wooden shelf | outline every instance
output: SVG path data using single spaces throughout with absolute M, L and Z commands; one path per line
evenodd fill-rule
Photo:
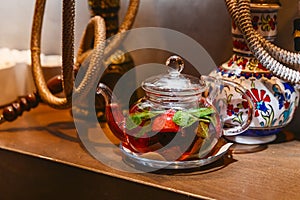
M 0 125 L 0 143 L 1 155 L 0 174 L 7 173 L 0 180 L 0 191 L 5 190 L 6 197 L 15 197 L 21 189 L 14 184 L 25 186 L 22 191 L 27 191 L 28 196 L 33 195 L 43 195 L 54 191 L 54 185 L 60 196 L 69 195 L 68 191 L 80 197 L 80 192 L 87 192 L 84 194 L 95 194 L 100 199 L 125 199 L 137 197 L 145 192 L 152 193 L 146 198 L 173 199 L 190 199 L 194 198 L 233 199 L 300 199 L 300 144 L 298 136 L 286 131 L 279 134 L 278 138 L 274 143 L 266 145 L 258 151 L 251 153 L 227 155 L 212 164 L 192 170 L 162 170 L 145 173 L 130 173 L 112 168 L 100 162 L 88 153 L 78 137 L 69 110 L 56 110 L 42 104 L 22 116 L 16 121 Z M 64 178 L 72 171 L 72 176 L 82 173 L 90 179 L 80 179 L 91 189 L 85 188 L 78 190 L 60 190 L 56 188 L 61 184 L 66 184 Z M 105 191 L 89 186 L 89 181 L 102 187 Z M 74 179 L 68 187 L 76 188 L 75 184 L 81 181 Z M 53 176 L 53 165 L 58 165 L 61 170 L 56 169 L 57 173 Z M 26 170 L 33 166 L 29 177 L 28 172 L 24 170 L 24 164 L 27 164 Z M 33 162 L 25 162 L 26 159 L 33 159 Z M 58 181 L 52 185 L 49 180 Z M 45 173 L 49 173 L 49 177 L 44 177 Z M 126 193 L 128 198 L 124 198 L 123 193 Z M 34 184 L 34 180 L 38 182 L 38 186 Z M 233 150 L 242 146 L 235 146 Z M 56 176 L 55 180 L 50 178 Z

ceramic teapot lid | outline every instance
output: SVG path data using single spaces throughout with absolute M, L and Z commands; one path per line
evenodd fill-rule
M 168 67 L 168 74 L 163 74 L 156 76 L 151 77 L 147 79 L 142 83 L 142 87 L 146 92 L 155 94 L 159 95 L 170 96 L 184 96 L 199 95 L 205 90 L 206 86 L 204 82 L 198 78 L 190 75 L 180 74 L 184 67 L 184 63 L 182 59 L 178 56 L 172 56 L 165 62 Z

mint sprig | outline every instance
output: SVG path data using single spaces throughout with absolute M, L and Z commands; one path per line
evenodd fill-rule
M 207 108 L 199 108 L 182 111 L 184 110 L 181 110 L 177 111 L 172 118 L 173 122 L 182 127 L 188 127 L 192 125 L 194 123 L 198 121 L 206 122 L 207 123 L 211 122 L 211 117 L 210 117 L 215 111 L 213 108 L 209 107 Z M 130 114 L 126 119 L 126 128 L 129 130 L 136 128 L 142 124 L 142 122 L 149 120 L 152 118 L 157 116 L 157 115 L 165 113 L 167 111 L 163 110 L 157 111 L 158 110 L 152 111 L 148 111 L 147 109 L 147 111 L 135 113 Z
M 189 113 L 185 111 L 177 111 L 174 115 L 172 119 L 174 123 L 182 127 L 186 127 L 190 126 L 194 123 L 199 120 L 198 118 Z

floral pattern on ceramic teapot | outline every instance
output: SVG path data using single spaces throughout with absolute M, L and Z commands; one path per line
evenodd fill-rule
M 232 29 L 233 49 L 233 54 L 229 60 L 221 65 L 214 71 L 209 74 L 212 76 L 222 78 L 240 84 L 247 90 L 247 94 L 253 101 L 255 109 L 253 119 L 248 130 L 238 136 L 228 138 L 239 143 L 250 144 L 258 144 L 271 142 L 276 139 L 276 134 L 291 122 L 299 101 L 299 94 L 294 85 L 287 82 L 276 77 L 261 64 L 252 54 L 248 48 L 243 36 L 233 21 Z M 277 33 L 277 13 L 280 6 L 276 4 L 263 4 L 253 3 L 251 6 L 252 23 L 257 32 L 270 41 L 274 41 Z M 235 106 L 229 106 L 228 114 L 238 118 L 243 115 L 239 109 L 247 106 L 246 104 Z M 226 88 L 221 98 L 226 97 L 229 101 L 238 95 L 234 88 Z

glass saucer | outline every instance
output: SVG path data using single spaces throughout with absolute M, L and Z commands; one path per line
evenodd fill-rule
M 142 166 L 158 169 L 187 169 L 200 167 L 214 162 L 221 158 L 224 154 L 226 154 L 233 143 L 226 143 L 221 146 L 209 156 L 209 157 L 197 160 L 183 161 L 168 161 L 152 159 L 147 158 L 143 157 L 142 158 L 143 154 L 140 154 L 132 152 L 132 151 L 125 147 L 124 147 L 121 143 L 120 148 L 124 155 L 127 160 L 136 163 Z

